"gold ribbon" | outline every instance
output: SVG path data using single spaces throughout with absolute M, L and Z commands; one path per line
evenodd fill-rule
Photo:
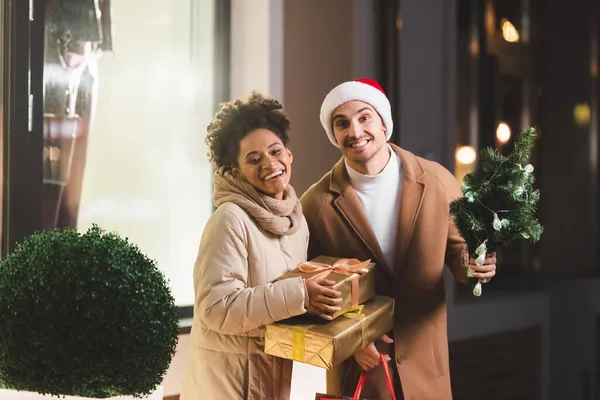
M 359 321 L 360 321 L 360 349 L 364 349 L 369 343 L 369 333 L 368 324 L 366 323 L 365 316 L 363 313 L 364 305 L 358 305 L 360 306 L 355 306 L 350 309 L 341 316 Z
M 362 262 L 360 260 L 353 258 L 341 258 L 333 264 L 328 264 L 311 261 L 307 261 L 299 264 L 297 268 L 300 272 L 309 273 L 320 272 L 309 279 L 323 279 L 333 272 L 351 277 L 351 287 L 352 307 L 357 306 L 359 301 L 359 276 L 368 273 L 367 267 L 371 261 L 370 259 Z
M 358 305 L 349 309 L 341 315 L 343 316 L 350 319 L 360 320 L 360 319 L 364 318 L 363 309 L 364 311 L 364 305 Z
M 292 330 L 292 359 L 299 362 L 305 362 L 305 337 L 307 329 L 299 326 L 294 326 Z
M 368 326 L 365 319 L 361 319 L 360 324 L 361 322 L 361 349 L 364 349 L 369 343 L 369 331 Z

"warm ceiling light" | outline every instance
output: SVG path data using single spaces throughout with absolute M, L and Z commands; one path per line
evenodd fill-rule
M 476 158 L 476 153 L 473 147 L 471 146 L 463 146 L 459 148 L 458 148 L 455 155 L 456 159 L 457 162 L 461 164 L 470 164 L 474 162 Z
M 499 122 L 496 132 L 496 136 L 498 141 L 503 144 L 507 143 L 510 139 L 511 135 L 511 129 L 506 123 L 502 122 L 500 124 Z
M 517 30 L 513 24 L 509 21 L 507 19 L 503 19 L 501 22 L 501 26 L 503 38 L 508 42 L 514 43 L 519 42 L 519 34 Z
M 591 112 L 589 104 L 585 103 L 577 104 L 574 108 L 574 119 L 576 123 L 579 127 L 584 127 L 589 125 L 591 116 Z

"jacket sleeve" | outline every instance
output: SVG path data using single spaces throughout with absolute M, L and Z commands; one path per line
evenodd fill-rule
M 236 215 L 228 210 L 217 210 L 205 228 L 194 272 L 197 309 L 200 314 L 199 317 L 208 328 L 219 333 L 233 335 L 243 333 L 270 323 L 305 313 L 305 302 L 306 290 L 303 278 L 297 277 L 251 287 L 247 286 L 249 270 L 247 246 L 247 238 L 242 224 Z
M 449 223 L 448 234 L 445 258 L 445 262 L 457 280 L 464 283 L 468 283 L 467 270 L 463 265 L 463 252 L 468 250 L 465 240 L 461 237 L 450 215 L 449 216 Z M 448 196 L 447 204 L 449 205 L 451 201 L 462 196 L 462 192 L 459 184 L 454 176 L 448 172 L 445 180 L 445 184 Z

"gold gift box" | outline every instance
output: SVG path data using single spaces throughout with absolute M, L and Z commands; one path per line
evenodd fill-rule
M 328 369 L 338 365 L 381 336 L 393 329 L 394 298 L 376 296 L 356 309 L 333 321 L 326 321 L 315 316 L 303 315 L 275 323 L 266 326 L 265 341 L 265 353 L 271 355 L 309 364 Z
M 324 274 L 324 270 L 317 270 L 314 272 L 303 272 L 297 269 L 289 272 L 279 277 L 278 280 L 301 276 L 307 279 L 319 274 L 326 275 L 326 279 L 337 282 L 331 287 L 335 290 L 341 292 L 343 301 L 339 305 L 341 310 L 332 314 L 332 318 L 335 319 L 355 306 L 363 303 L 372 298 L 375 292 L 375 273 L 374 269 L 376 264 L 368 260 L 360 263 L 356 260 L 357 264 L 349 268 L 350 272 L 356 267 L 362 273 L 342 273 L 344 261 L 349 259 L 342 259 L 333 257 L 319 256 L 306 264 L 316 263 L 333 267 L 341 263 L 342 265 L 341 271 L 335 268 L 331 268 L 330 273 Z M 357 292 L 354 297 L 356 304 L 353 304 L 353 291 Z M 313 314 L 313 310 L 309 310 L 309 313 Z

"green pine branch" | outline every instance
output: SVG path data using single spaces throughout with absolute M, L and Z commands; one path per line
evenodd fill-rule
M 481 149 L 477 170 L 463 177 L 463 196 L 450 203 L 450 214 L 460 234 L 467 243 L 469 253 L 472 258 L 477 258 L 475 250 L 484 242 L 488 253 L 510 245 L 514 240 L 527 240 L 533 243 L 538 241 L 543 231 L 543 227 L 537 219 L 536 214 L 540 193 L 533 186 L 535 179 L 532 165 L 528 163 L 537 135 L 534 128 L 530 127 L 522 131 L 516 141 L 514 150 L 509 155 L 503 155 L 493 148 Z M 476 285 L 476 280 L 472 278 L 472 284 Z

